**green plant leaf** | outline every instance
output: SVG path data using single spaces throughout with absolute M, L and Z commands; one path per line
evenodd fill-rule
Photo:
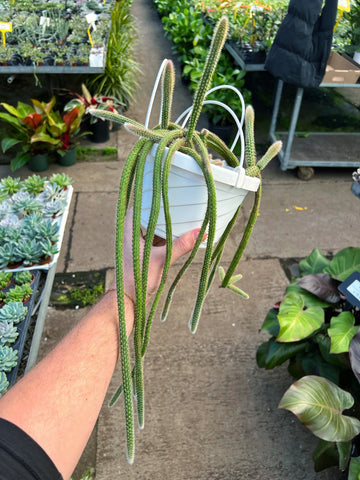
M 305 303 L 302 296 L 294 293 L 291 293 L 285 297 L 280 306 L 278 317 L 280 325 L 280 331 L 276 341 L 281 342 L 292 342 L 304 339 L 320 328 L 324 321 L 324 312 L 322 308 L 318 307 L 313 307 L 305 308 Z
M 15 145 L 19 144 L 21 141 L 20 139 L 14 138 L 10 138 L 6 137 L 8 138 L 3 138 L 3 140 L 1 142 L 1 146 L 4 153 L 9 149 Z
M 24 165 L 29 161 L 31 157 L 30 153 L 18 152 L 18 154 L 13 159 L 12 158 L 10 163 L 11 165 L 11 170 L 14 171 L 20 168 Z
M 331 346 L 330 353 L 341 353 L 349 351 L 350 343 L 352 339 L 357 332 L 359 328 L 358 326 L 354 326 L 355 322 L 355 316 L 350 312 L 341 312 L 338 316 L 332 317 L 330 323 L 330 327 L 328 330 L 328 334 L 331 339 Z
M 291 283 L 286 289 L 286 294 L 295 293 L 296 293 L 302 296 L 306 307 L 315 306 L 322 307 L 320 308 L 325 308 L 330 305 L 330 304 L 324 301 L 317 297 L 313 294 L 302 288 L 296 283 Z
M 341 442 L 337 443 L 337 447 L 339 454 L 340 459 L 339 460 L 339 464 L 340 470 L 344 471 L 347 467 L 350 458 L 352 446 L 352 441 L 347 441 L 349 442 Z
M 281 343 L 277 342 L 273 337 L 269 341 L 259 347 L 257 354 L 257 361 L 259 366 L 267 369 L 271 369 L 282 364 L 289 359 L 295 356 L 307 348 L 307 342 L 287 343 Z
M 350 459 L 349 471 L 348 480 L 359 480 L 360 478 L 360 457 L 354 457 Z
M 340 354 L 330 353 L 331 344 L 331 340 L 328 335 L 322 333 L 318 333 L 312 338 L 318 345 L 321 355 L 326 362 L 343 370 L 347 370 L 351 367 L 348 359 L 348 356 L 344 353 Z
M 324 378 L 316 376 L 306 376 L 294 383 L 285 393 L 280 402 L 279 407 L 293 412 L 306 427 L 315 435 L 324 440 L 332 442 L 346 442 L 351 440 L 355 436 L 360 433 L 360 421 L 353 417 L 343 415 L 342 411 L 352 407 L 354 400 L 351 394 L 341 389 L 331 382 Z
M 261 330 L 263 330 L 267 332 L 271 335 L 275 337 L 279 334 L 280 324 L 279 326 L 279 321 L 277 317 L 278 311 L 278 309 L 272 308 L 267 314 L 265 318 L 264 322 L 261 328 Z
M 324 272 L 324 269 L 330 264 L 330 260 L 325 257 L 320 251 L 319 249 L 314 249 L 308 257 L 303 260 L 299 262 L 299 266 L 301 275 L 302 276 L 310 274 L 320 273 Z
M 360 248 L 351 247 L 347 247 L 336 254 L 330 263 L 328 267 L 326 267 L 324 271 L 330 274 L 334 278 L 340 281 L 343 281 L 351 275 L 355 271 L 360 271 Z
M 324 440 L 320 439 L 313 453 L 314 469 L 317 473 L 325 469 L 333 466 L 337 466 L 339 463 L 339 454 L 337 450 L 335 442 L 328 442 Z

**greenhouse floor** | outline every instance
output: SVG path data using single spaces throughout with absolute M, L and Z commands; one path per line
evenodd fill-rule
M 194 263 L 178 290 L 167 323 L 154 322 L 151 339 L 145 363 L 145 383 L 146 403 L 145 430 L 136 432 L 136 462 L 130 467 L 126 461 L 123 410 L 121 401 L 110 410 L 106 403 L 120 382 L 120 370 L 116 372 L 95 429 L 74 475 L 76 480 L 91 467 L 95 469 L 97 480 L 123 479 L 164 480 L 335 480 L 341 477 L 335 468 L 315 475 L 311 457 L 317 441 L 289 412 L 277 408 L 280 399 L 292 381 L 284 366 L 270 372 L 257 368 L 255 358 L 257 346 L 268 337 L 259 331 L 267 311 L 283 296 L 288 280 L 283 266 L 308 255 L 315 248 L 328 255 L 348 246 L 357 246 L 360 237 L 359 200 L 350 192 L 352 168 L 318 168 L 310 182 L 299 181 L 294 170 L 281 171 L 278 161 L 274 160 L 264 173 L 263 201 L 253 236 L 238 269 L 244 276 L 238 285 L 251 295 L 247 301 L 214 285 L 207 299 L 196 335 L 191 335 L 187 326 L 199 274 L 198 263 Z M 110 144 L 118 147 L 118 161 L 78 163 L 65 169 L 74 181 L 74 193 L 58 267 L 58 274 L 106 270 L 108 283 L 113 278 L 115 218 L 119 181 L 125 157 L 137 139 L 122 129 L 111 134 Z M 157 70 L 163 58 L 174 58 L 169 41 L 164 36 L 158 15 L 152 8 L 152 0 L 139 0 L 132 5 L 139 34 L 138 57 L 143 69 L 138 96 L 126 115 L 143 123 Z M 44 356 L 85 313 L 86 309 L 61 309 L 49 306 L 39 356 Z M 183 111 L 192 101 L 178 74 L 174 116 Z M 224 262 L 228 261 L 248 216 L 252 199 L 246 198 L 238 231 L 233 233 Z M 10 174 L 9 166 L 0 164 L 0 177 Z M 26 177 L 30 172 L 24 167 L 15 176 Z M 47 174 L 63 169 L 53 164 Z M 330 154 L 324 150 L 324 160 Z

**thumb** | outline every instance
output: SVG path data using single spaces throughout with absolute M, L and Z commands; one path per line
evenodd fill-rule
M 193 248 L 200 232 L 200 228 L 198 228 L 184 234 L 174 241 L 173 246 L 172 252 L 171 263 L 172 264 L 178 260 L 182 256 L 190 252 Z M 205 233 L 203 241 L 207 238 Z

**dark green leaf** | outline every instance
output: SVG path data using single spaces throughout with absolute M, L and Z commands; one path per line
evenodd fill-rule
M 274 339 L 270 339 L 268 343 L 269 343 L 269 347 L 267 356 L 264 363 L 266 369 L 271 369 L 277 366 L 283 364 L 287 360 L 296 355 L 302 351 L 306 349 L 306 342 L 280 343 Z
M 348 480 L 359 480 L 360 476 L 360 457 L 354 457 L 350 459 L 349 471 Z
M 324 440 L 320 439 L 313 453 L 314 469 L 317 473 L 325 469 L 333 466 L 337 466 L 339 463 L 339 455 L 334 442 L 328 442 Z
M 301 275 L 302 276 L 310 274 L 320 273 L 324 272 L 325 267 L 329 266 L 330 261 L 321 253 L 319 249 L 314 249 L 308 257 L 303 260 L 299 262 L 299 266 Z
M 271 335 L 275 337 L 278 335 L 280 327 L 279 322 L 277 317 L 278 311 L 278 309 L 272 308 L 267 314 L 261 329 L 268 332 Z
M 352 441 L 347 441 L 349 442 L 341 442 L 337 443 L 337 447 L 339 454 L 340 459 L 339 462 L 339 466 L 342 471 L 344 471 L 347 467 L 350 458 L 352 446 Z
M 329 273 L 332 277 L 340 281 L 343 281 L 351 275 L 355 271 L 360 271 L 360 248 L 348 247 L 338 252 L 334 257 L 330 263 L 328 267 L 326 267 L 325 272 Z

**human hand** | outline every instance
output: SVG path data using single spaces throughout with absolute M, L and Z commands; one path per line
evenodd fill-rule
M 135 288 L 133 270 L 132 247 L 132 240 L 133 208 L 128 210 L 125 218 L 124 233 L 123 264 L 125 292 L 128 297 L 135 298 Z M 150 257 L 146 301 L 148 302 L 152 294 L 156 292 L 160 284 L 162 274 L 165 261 L 166 251 L 166 245 L 158 245 L 159 242 L 152 247 Z M 186 233 L 174 241 L 172 250 L 171 265 L 177 261 L 182 256 L 190 252 L 194 246 L 200 230 L 200 228 L 195 229 Z M 145 244 L 145 240 L 141 234 L 140 241 L 140 256 L 142 259 Z

